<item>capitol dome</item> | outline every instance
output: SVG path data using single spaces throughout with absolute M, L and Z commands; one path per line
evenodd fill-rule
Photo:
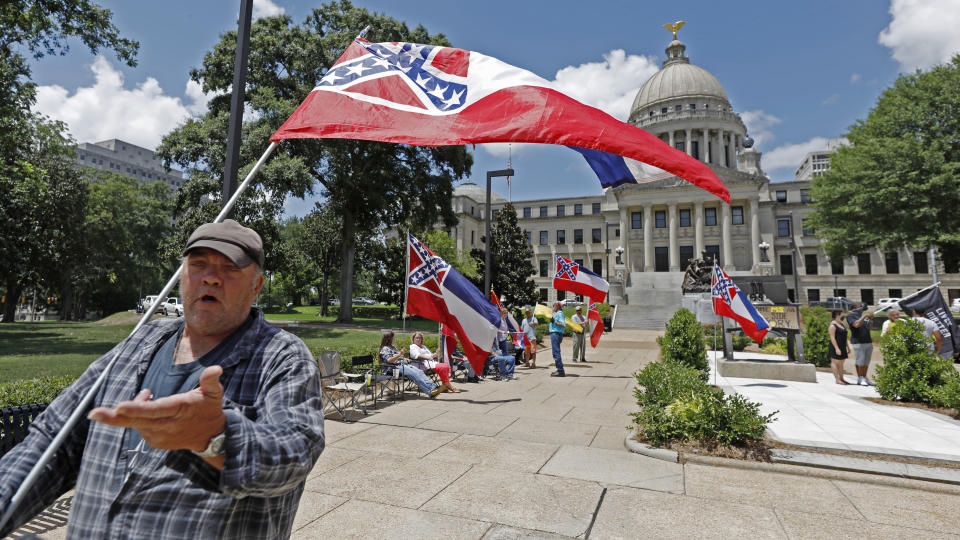
M 690 63 L 689 58 L 684 55 L 685 45 L 674 38 L 666 48 L 667 58 L 663 63 L 662 69 L 645 82 L 638 92 L 631 109 L 630 117 L 635 118 L 669 101 L 697 99 L 706 100 L 716 106 L 730 108 L 728 96 L 719 81 L 705 69 Z
M 466 182 L 454 188 L 453 195 L 468 197 L 479 203 L 484 203 L 486 199 L 486 192 L 485 188 L 471 182 Z M 507 202 L 505 198 L 495 192 L 491 191 L 491 204 Z

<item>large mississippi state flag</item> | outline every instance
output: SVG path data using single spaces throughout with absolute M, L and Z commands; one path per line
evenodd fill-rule
M 605 327 L 602 318 L 601 319 L 596 302 L 591 302 L 588 309 L 588 319 L 594 321 L 593 329 L 591 333 L 590 341 L 592 347 L 596 347 L 601 337 Z
M 429 146 L 506 142 L 523 142 L 565 145 L 581 150 L 594 169 L 605 153 L 618 158 L 603 166 L 614 171 L 609 182 L 634 181 L 623 177 L 622 156 L 652 165 L 700 187 L 729 202 L 729 191 L 706 165 L 639 128 L 620 121 L 597 109 L 581 103 L 552 88 L 549 82 L 529 72 L 485 55 L 461 49 L 408 43 L 373 43 L 356 38 L 292 115 L 272 137 L 271 141 L 296 138 L 348 138 Z
M 418 315 L 450 327 L 455 333 L 468 359 L 476 372 L 480 373 L 497 334 L 500 320 L 499 312 L 473 284 L 441 258 L 435 255 L 413 235 L 408 233 L 408 247 L 409 259 L 406 286 L 406 313 Z
M 609 289 L 609 284 L 598 275 L 592 272 L 575 262 L 558 255 L 556 259 L 556 270 L 553 282 L 553 288 L 557 290 L 568 291 L 590 298 L 591 302 L 603 302 Z
M 726 273 L 715 263 L 712 278 L 712 300 L 714 311 L 717 315 L 729 317 L 737 321 L 741 326 L 744 332 L 759 344 L 771 327 L 766 320 L 760 315 L 746 296 Z

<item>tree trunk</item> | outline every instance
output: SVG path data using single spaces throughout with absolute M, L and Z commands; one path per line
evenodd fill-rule
M 352 295 L 356 246 L 356 229 L 355 218 L 349 211 L 345 211 L 342 217 L 343 221 L 342 233 L 343 237 L 342 256 L 342 270 L 340 282 L 340 304 L 337 322 L 353 322 L 352 313 Z
M 326 268 L 323 271 L 322 285 L 320 297 L 321 307 L 321 316 L 328 316 L 328 306 L 329 302 L 328 291 L 328 274 Z
M 14 322 L 17 303 L 20 299 L 21 288 L 18 280 L 14 277 L 7 278 L 6 289 L 6 302 L 4 303 L 3 318 L 3 322 L 7 323 Z
M 68 274 L 62 281 L 61 296 L 62 296 L 59 308 L 59 320 L 72 320 L 73 300 L 73 284 Z

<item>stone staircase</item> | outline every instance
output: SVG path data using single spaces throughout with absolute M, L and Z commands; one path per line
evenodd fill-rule
M 624 292 L 628 303 L 618 304 L 614 326 L 618 329 L 625 328 L 636 329 L 663 330 L 666 322 L 682 305 L 681 284 L 684 276 L 683 272 L 632 272 L 629 277 L 628 285 Z

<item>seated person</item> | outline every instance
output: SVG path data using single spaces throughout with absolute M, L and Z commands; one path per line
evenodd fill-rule
M 448 392 L 455 393 L 461 392 L 452 385 L 450 377 L 450 367 L 447 363 L 436 361 L 439 356 L 439 351 L 431 353 L 429 349 L 423 346 L 424 338 L 421 332 L 414 333 L 409 347 L 410 355 L 410 365 L 418 368 L 424 371 L 431 369 L 438 375 L 443 383 L 441 386 Z
M 492 364 L 496 365 L 500 374 L 492 380 L 515 380 L 514 372 L 515 366 L 515 356 L 510 352 L 505 351 L 500 348 L 504 343 L 509 346 L 513 346 L 508 340 L 502 342 L 495 340 L 491 351 L 491 355 L 488 359 L 487 364 L 485 368 Z
M 471 364 L 466 357 L 462 349 L 458 344 L 449 358 L 451 365 L 466 372 L 467 382 L 478 383 L 482 378 L 476 373 Z
M 393 370 L 397 370 L 401 376 L 405 376 L 416 384 L 419 388 L 433 399 L 443 391 L 444 387 L 437 386 L 418 368 L 410 365 L 399 350 L 394 345 L 395 332 L 389 331 L 384 334 L 381 343 L 381 347 L 379 352 L 383 373 L 389 375 Z

